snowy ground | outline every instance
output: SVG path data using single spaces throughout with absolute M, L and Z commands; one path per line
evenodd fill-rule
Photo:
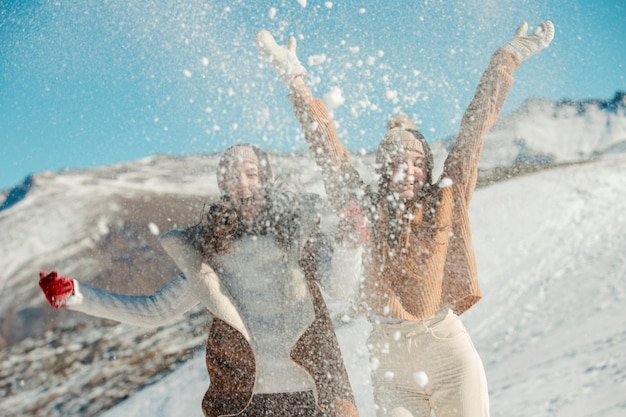
M 590 162 L 544 171 L 477 190 L 471 206 L 473 235 L 484 299 L 462 317 L 484 361 L 489 382 L 492 415 L 522 416 L 619 417 L 626 415 L 626 254 L 626 205 L 623 193 L 626 188 L 626 155 L 617 155 Z M 107 417 L 138 416 L 201 416 L 200 401 L 208 383 L 202 351 L 197 356 L 157 383 L 144 388 L 102 415 Z M 368 356 L 364 344 L 370 326 L 361 316 L 337 329 L 362 417 L 375 417 L 368 372 Z

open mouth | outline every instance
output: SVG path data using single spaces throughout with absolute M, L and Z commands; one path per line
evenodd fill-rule
M 255 218 L 259 212 L 259 206 L 258 201 L 253 195 L 251 196 L 237 199 L 236 202 L 237 209 L 240 213 L 243 218 L 247 220 L 250 220 Z
M 240 211 L 244 212 L 248 212 L 254 208 L 255 206 L 256 201 L 254 197 L 250 196 L 251 197 L 239 198 L 237 201 L 237 207 Z

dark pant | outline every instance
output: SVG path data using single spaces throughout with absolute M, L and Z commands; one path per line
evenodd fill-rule
M 315 399 L 312 391 L 302 391 L 304 392 L 260 394 L 253 395 L 250 405 L 237 417 L 329 417 L 333 414 L 325 414 L 317 408 Z

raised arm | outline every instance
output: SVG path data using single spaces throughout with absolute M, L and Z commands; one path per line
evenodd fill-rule
M 281 80 L 291 92 L 289 97 L 293 104 L 296 116 L 302 127 L 305 139 L 316 161 L 317 165 L 321 167 L 325 188 L 329 199 L 334 208 L 338 211 L 346 208 L 349 198 L 359 194 L 359 190 L 363 188 L 362 182 L 356 170 L 351 166 L 349 154 L 346 148 L 339 140 L 334 121 L 323 101 L 314 97 L 309 87 L 305 82 L 306 71 L 296 56 L 296 38 L 290 37 L 285 47 L 279 46 L 269 32 L 261 29 L 257 34 L 255 41 L 261 55 L 275 70 Z
M 160 290 L 151 295 L 137 296 L 118 294 L 102 290 L 63 276 L 58 276 L 57 271 L 49 273 L 41 272 L 39 284 L 52 307 L 59 309 L 66 308 L 72 310 L 80 311 L 93 316 L 110 319 L 129 324 L 146 327 L 154 327 L 170 323 L 197 304 L 198 300 L 191 290 L 187 278 L 182 274 L 178 275 Z
M 484 134 L 493 126 L 503 107 L 513 80 L 512 74 L 523 61 L 549 45 L 554 35 L 554 27 L 550 21 L 545 21 L 538 26 L 532 35 L 527 35 L 528 24 L 524 23 L 518 28 L 514 36 L 508 44 L 498 49 L 493 55 L 487 68 L 481 77 L 474 96 L 463 117 L 457 139 L 445 162 L 442 177 L 448 177 L 462 191 L 466 204 L 468 204 L 475 188 L 477 180 L 479 158 L 482 152 Z

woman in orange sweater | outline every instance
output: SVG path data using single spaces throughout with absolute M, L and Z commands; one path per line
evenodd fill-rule
M 360 299 L 373 327 L 368 342 L 372 363 L 372 379 L 378 416 L 402 416 L 429 417 L 433 410 L 437 416 L 489 416 L 487 384 L 483 364 L 459 317 L 481 298 L 471 240 L 468 207 L 475 188 L 484 135 L 497 119 L 513 82 L 512 74 L 523 61 L 549 45 L 555 35 L 552 22 L 544 21 L 528 36 L 526 22 L 520 26 L 511 41 L 496 50 L 480 80 L 473 98 L 464 115 L 456 141 L 444 164 L 443 172 L 437 182 L 432 180 L 433 158 L 426 139 L 407 118 L 391 121 L 376 154 L 376 167 L 379 180 L 375 190 L 365 187 L 358 173 L 351 165 L 347 149 L 338 139 L 334 122 L 323 102 L 314 97 L 305 81 L 306 71 L 295 54 L 295 38 L 290 38 L 286 47 L 278 46 L 269 32 L 262 30 L 257 34 L 256 43 L 261 55 L 271 64 L 290 91 L 296 115 L 302 126 L 306 140 L 322 172 L 327 195 L 338 212 L 347 210 L 346 202 L 352 201 L 368 219 L 370 231 L 364 254 L 364 283 L 360 290 Z

